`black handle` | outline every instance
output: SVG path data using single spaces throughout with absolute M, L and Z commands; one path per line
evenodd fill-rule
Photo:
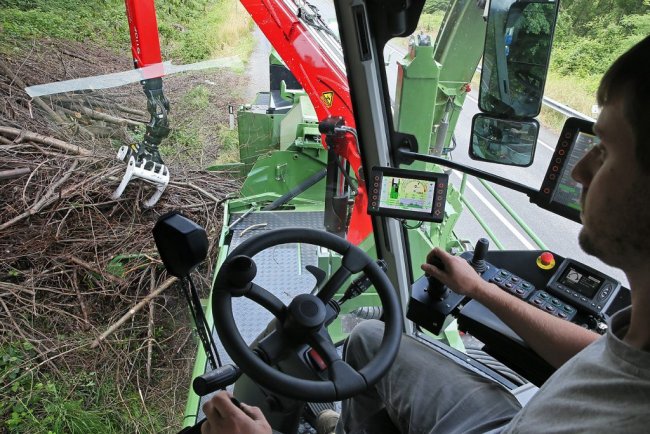
M 193 389 L 196 394 L 200 396 L 204 396 L 217 390 L 224 389 L 235 382 L 241 376 L 241 370 L 236 366 L 231 364 L 227 364 L 195 378 L 193 381 Z
M 449 293 L 449 289 L 445 287 L 445 285 L 436 278 L 431 276 L 427 276 L 428 282 L 428 286 L 427 291 L 432 297 L 442 299 L 446 298 Z M 426 260 L 428 264 L 433 265 L 442 271 L 445 271 L 445 267 L 440 258 L 430 253 Z

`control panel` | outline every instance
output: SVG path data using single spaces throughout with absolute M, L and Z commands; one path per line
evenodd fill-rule
M 444 218 L 444 211 L 446 199 L 448 180 L 448 175 L 440 173 L 426 172 L 384 167 L 373 167 L 369 181 L 369 192 L 368 213 L 372 215 L 424 221 L 442 222 Z
M 504 268 L 499 268 L 485 261 L 486 270 L 481 273 L 482 278 L 492 283 L 511 294 L 552 315 L 570 321 L 578 322 L 596 331 L 603 332 L 606 328 L 604 322 L 603 312 L 615 297 L 621 286 L 619 282 L 589 267 L 569 258 L 563 260 L 558 267 L 554 267 L 552 276 L 547 281 L 535 284 L 521 277 L 511 270 Z M 472 262 L 473 253 L 466 253 L 462 255 Z
M 614 279 L 577 261 L 548 252 L 518 251 L 500 251 L 488 252 L 488 240 L 480 239 L 476 245 L 475 251 L 461 254 L 483 279 L 551 315 L 580 325 L 602 334 L 606 329 L 606 320 L 610 314 L 629 304 L 629 290 L 622 291 L 623 287 Z M 425 276 L 413 284 L 407 317 L 428 330 L 437 334 L 448 324 L 450 316 L 472 316 L 471 320 L 477 323 L 482 320 L 472 314 L 474 302 L 450 290 L 436 280 Z M 436 258 L 428 258 L 434 266 L 441 267 Z M 489 320 L 495 325 L 495 318 Z

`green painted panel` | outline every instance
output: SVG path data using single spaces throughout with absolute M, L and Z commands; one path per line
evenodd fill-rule
M 245 197 L 269 193 L 283 195 L 317 172 L 326 168 L 324 163 L 301 152 L 291 151 L 276 151 L 270 155 L 259 159 L 249 173 L 241 190 L 241 196 Z M 302 193 L 299 197 L 305 199 L 323 201 L 325 196 L 324 190 L 325 180 L 323 179 L 309 189 Z
M 238 111 L 238 132 L 240 151 L 240 161 L 245 165 L 243 171 L 244 175 L 250 171 L 259 157 L 279 148 L 280 122 L 285 115 L 267 114 L 263 111 L 257 111 L 253 109 L 245 107 Z

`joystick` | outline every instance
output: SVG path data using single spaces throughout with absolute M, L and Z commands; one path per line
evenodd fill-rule
M 445 299 L 449 294 L 450 290 L 441 282 L 434 277 L 427 275 L 428 283 L 427 291 L 433 298 L 441 300 Z M 427 257 L 427 263 L 433 265 L 444 272 L 445 267 L 441 260 L 436 256 L 430 253 Z
M 485 258 L 488 251 L 489 245 L 489 241 L 485 238 L 480 238 L 477 242 L 475 248 L 470 264 L 479 275 L 483 274 L 487 269 L 488 267 L 485 262 Z

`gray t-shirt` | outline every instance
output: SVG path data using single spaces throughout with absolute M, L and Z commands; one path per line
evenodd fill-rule
M 614 315 L 607 333 L 568 361 L 549 378 L 531 400 L 501 432 L 505 433 L 650 433 L 650 353 L 632 347 L 622 341 L 629 325 L 631 309 L 627 308 Z

